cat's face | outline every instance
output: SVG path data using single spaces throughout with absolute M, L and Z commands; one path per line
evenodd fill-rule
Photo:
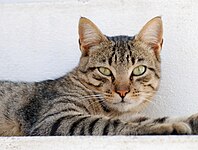
M 97 92 L 102 94 L 104 98 L 103 100 L 107 106 L 122 112 L 129 111 L 140 108 L 150 101 L 154 95 L 158 87 L 160 78 L 160 55 L 159 55 L 162 43 L 162 22 L 160 17 L 156 17 L 147 23 L 140 32 L 140 33 L 133 37 L 123 36 L 110 37 L 104 36 L 98 28 L 89 20 L 81 17 L 79 27 L 80 43 L 80 47 L 82 52 L 82 56 L 80 61 L 79 68 L 83 73 L 82 78 L 83 81 L 89 89 Z

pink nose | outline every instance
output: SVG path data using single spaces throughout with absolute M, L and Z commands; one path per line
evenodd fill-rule
M 125 97 L 126 95 L 129 91 L 130 90 L 118 90 L 116 91 L 121 97 Z

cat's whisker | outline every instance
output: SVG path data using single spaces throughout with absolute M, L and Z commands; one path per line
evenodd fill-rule
M 103 96 L 101 95 L 89 95 L 87 96 L 82 96 L 79 98 L 86 99 L 90 99 L 99 98 L 103 98 Z
M 156 108 L 159 112 L 159 105 L 156 103 L 150 100 L 146 99 L 144 100 L 148 102 L 152 104 L 151 105 L 155 107 L 155 110 Z M 146 105 L 146 104 L 145 103 L 145 105 Z
M 106 93 L 102 93 L 107 96 L 111 96 L 113 94 Z
M 96 95 L 92 95 L 82 96 L 83 98 L 90 97 L 94 97 L 103 96 L 100 94 L 94 94 Z
M 90 102 L 88 106 L 87 107 L 87 108 L 91 108 L 90 107 L 92 108 L 95 113 L 97 111 L 95 110 L 96 108 L 101 106 L 102 105 L 98 102 L 104 102 L 104 100 L 98 100 Z M 91 106 L 92 106 L 92 107 L 91 107 Z
M 98 104 L 100 104 L 97 102 L 104 102 L 106 100 L 104 99 L 94 99 L 96 100 L 92 99 L 95 100 L 90 102 L 91 101 L 89 101 L 89 105 Z M 91 100 L 89 99 L 85 98 L 87 99 L 83 99 L 85 100 Z
M 112 111 L 110 112 L 112 113 L 108 113 L 108 117 L 115 117 L 116 116 L 116 112 Z

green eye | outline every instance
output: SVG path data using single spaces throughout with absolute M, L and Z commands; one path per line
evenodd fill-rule
M 142 65 L 139 66 L 135 68 L 134 69 L 132 73 L 134 76 L 139 76 L 144 74 L 146 70 L 146 67 Z
M 98 69 L 100 73 L 106 76 L 110 76 L 112 74 L 110 70 L 107 68 L 103 67 L 99 67 Z

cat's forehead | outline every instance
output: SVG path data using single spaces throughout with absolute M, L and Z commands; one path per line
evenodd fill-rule
M 100 60 L 104 61 L 104 58 L 108 59 L 108 62 L 110 66 L 113 62 L 117 65 L 123 65 L 128 64 L 129 61 L 132 61 L 132 65 L 138 59 L 143 59 L 147 60 L 148 59 L 150 60 L 152 55 L 145 47 L 140 44 L 136 44 L 134 41 L 135 37 L 133 36 L 114 36 L 112 37 L 107 37 L 110 42 L 110 44 L 109 45 L 102 48 L 103 49 L 100 53 L 100 56 L 97 58 L 100 58 Z M 101 54 L 102 52 L 102 56 Z
M 107 37 L 109 41 L 103 45 L 103 43 L 100 48 L 95 50 L 92 54 L 90 58 L 91 60 L 89 65 L 98 66 L 107 66 L 105 67 L 111 66 L 114 68 L 119 68 L 127 69 L 134 65 L 140 60 L 140 61 L 145 60 L 146 63 L 152 63 L 153 59 L 152 61 L 153 54 L 151 53 L 140 44 L 137 44 L 135 41 L 135 37 L 127 36 L 115 36 L 111 37 Z
M 110 48 L 109 54 L 110 53 L 112 54 L 108 57 L 113 57 L 115 54 L 117 58 L 116 60 L 123 62 L 126 56 L 127 60 L 130 57 L 132 57 L 132 49 L 133 45 L 132 42 L 134 38 L 135 37 L 125 36 L 115 36 L 111 37 L 107 37 L 109 38 L 107 39 L 111 41 Z

